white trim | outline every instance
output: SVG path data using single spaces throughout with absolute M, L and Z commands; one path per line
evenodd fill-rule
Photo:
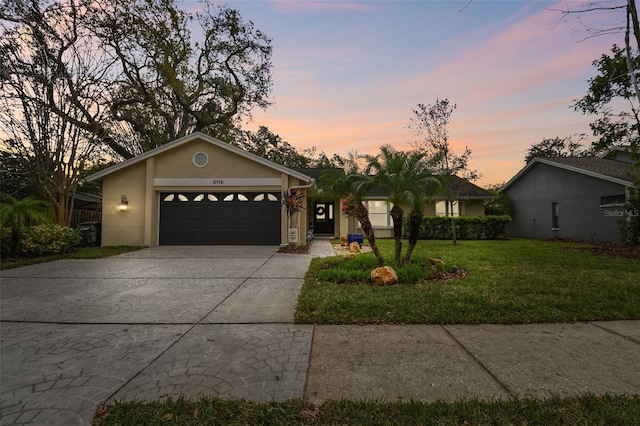
M 234 178 L 213 177 L 209 178 L 154 178 L 154 187 L 261 187 L 272 186 L 280 187 L 282 182 L 280 178 Z

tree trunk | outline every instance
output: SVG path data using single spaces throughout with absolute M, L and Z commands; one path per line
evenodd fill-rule
M 405 256 L 402 261 L 401 265 L 405 265 L 409 262 L 412 255 L 414 249 L 417 244 L 420 228 L 422 221 L 422 212 L 411 212 L 409 216 L 409 241 Z
M 638 22 L 638 18 L 634 0 L 629 0 L 627 8 L 627 25 L 625 35 L 625 44 L 626 60 L 628 71 L 628 73 L 631 83 L 633 89 L 640 103 L 640 91 L 638 88 L 638 84 L 632 60 L 632 49 L 630 39 L 631 26 L 633 26 L 633 30 L 638 44 L 638 48 L 640 49 L 640 28 Z M 638 122 L 638 114 L 634 111 L 636 118 L 636 122 Z M 633 23 L 629 22 L 633 19 Z
M 395 261 L 399 264 L 401 263 L 402 243 L 402 221 L 404 212 L 399 206 L 394 204 L 390 212 L 393 222 L 393 234 L 395 241 Z
M 452 237 L 453 241 L 453 245 L 457 245 L 457 237 L 456 232 L 455 219 L 453 209 L 453 202 L 450 202 L 451 209 L 450 211 L 451 223 Z
M 368 212 L 362 203 L 358 203 L 356 210 L 356 216 L 369 242 L 373 252 L 377 259 L 379 267 L 386 265 L 382 256 L 376 243 L 373 228 L 370 221 L 368 216 Z

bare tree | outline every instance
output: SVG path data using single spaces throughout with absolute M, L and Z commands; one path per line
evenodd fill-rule
M 126 123 L 141 137 L 141 143 L 137 152 L 129 152 L 125 157 L 143 152 L 195 131 L 204 131 L 224 140 L 241 119 L 250 117 L 252 108 L 265 108 L 270 105 L 269 96 L 271 88 L 271 40 L 250 21 L 245 22 L 238 11 L 224 6 L 213 7 L 206 1 L 204 11 L 195 15 L 179 9 L 175 0 L 125 0 L 100 2 L 89 11 L 95 35 L 101 49 L 110 54 L 118 73 L 110 84 L 110 111 L 113 120 Z M 202 33 L 203 42 L 195 41 L 191 31 L 195 27 Z
M 0 0 L 1 41 L 0 48 L 4 60 L 0 67 L 0 80 L 46 80 L 55 75 L 64 90 L 54 93 L 52 88 L 45 98 L 35 97 L 30 100 L 42 105 L 71 124 L 91 134 L 118 156 L 127 159 L 194 131 L 203 131 L 224 138 L 239 120 L 249 118 L 253 107 L 265 108 L 270 105 L 271 75 L 271 40 L 249 22 L 244 22 L 238 11 L 223 6 L 214 8 L 205 3 L 205 12 L 195 15 L 179 10 L 176 0 L 107 0 L 97 3 L 90 0 Z M 194 21 L 199 23 L 203 38 L 202 42 L 195 41 L 190 29 Z M 70 103 L 77 114 L 69 115 L 61 101 Z M 44 62 L 50 75 L 44 75 L 39 71 Z
M 566 3 L 567 7 L 563 9 L 550 9 L 554 11 L 560 12 L 563 19 L 571 15 L 580 15 L 588 13 L 599 13 L 609 11 L 620 11 L 625 13 L 625 25 L 614 25 L 602 28 L 595 28 L 587 25 L 587 38 L 610 34 L 624 34 L 625 44 L 625 49 L 628 73 L 633 86 L 636 97 L 640 102 L 640 92 L 638 84 L 637 68 L 634 65 L 634 52 L 640 51 L 640 25 L 637 7 L 636 0 L 603 0 L 601 1 L 592 1 L 582 2 L 580 6 L 575 8 L 569 7 L 570 3 Z M 632 45 L 631 40 L 632 34 L 635 41 L 635 49 Z
M 413 114 L 408 128 L 414 131 L 416 138 L 412 145 L 417 151 L 425 153 L 430 168 L 434 174 L 439 176 L 442 182 L 442 191 L 448 205 L 448 209 L 451 219 L 451 223 L 453 243 L 457 245 L 457 238 L 455 225 L 454 210 L 458 202 L 460 191 L 464 189 L 465 180 L 475 180 L 479 178 L 479 174 L 474 170 L 469 168 L 471 151 L 467 146 L 461 155 L 457 155 L 451 148 L 448 129 L 451 115 L 456 108 L 455 104 L 451 105 L 448 99 L 438 100 L 432 105 L 418 104 L 417 109 L 413 109 Z
M 0 132 L 3 136 L 3 150 L 15 160 L 42 198 L 48 202 L 51 218 L 60 225 L 70 225 L 74 194 L 79 180 L 78 174 L 99 148 L 88 131 L 74 124 L 75 120 L 87 124 L 87 117 L 96 120 L 101 116 L 97 100 L 101 97 L 94 79 L 103 67 L 96 64 L 98 58 L 89 54 L 88 46 L 81 40 L 76 22 L 77 8 L 52 8 L 44 15 L 32 4 L 19 1 L 1 8 L 3 37 L 0 41 L 0 51 L 3 61 L 0 65 Z M 32 25 L 23 25 L 28 20 Z
M 3 90 L 15 94 L 16 98 L 0 97 L 0 132 L 7 136 L 2 142 L 4 146 L 3 150 L 16 161 L 21 172 L 26 173 L 29 182 L 36 190 L 42 199 L 46 200 L 49 208 L 49 214 L 53 221 L 62 226 L 71 226 L 74 198 L 79 179 L 79 174 L 92 159 L 99 146 L 94 143 L 90 134 L 72 125 L 37 102 L 31 100 L 36 96 L 45 97 L 47 88 L 37 82 L 30 81 L 14 86 L 6 85 Z M 71 105 L 65 105 L 65 113 L 71 115 L 79 114 Z M 56 85 L 55 81 L 49 81 L 46 85 Z M 31 92 L 26 97 L 25 91 Z

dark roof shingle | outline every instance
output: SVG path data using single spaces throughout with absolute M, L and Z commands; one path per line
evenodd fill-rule
M 640 168 L 634 168 L 629 163 L 602 158 L 586 157 L 553 157 L 544 159 L 562 165 L 576 168 L 614 178 L 624 180 L 629 180 L 633 177 L 640 178 Z

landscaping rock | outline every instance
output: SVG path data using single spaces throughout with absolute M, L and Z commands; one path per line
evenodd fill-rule
M 359 243 L 354 241 L 349 246 L 349 248 L 350 252 L 355 253 L 359 253 L 360 251 L 360 247 Z
M 388 266 L 385 266 L 374 269 L 371 273 L 371 279 L 375 285 L 389 285 L 396 284 L 400 281 L 394 269 Z

